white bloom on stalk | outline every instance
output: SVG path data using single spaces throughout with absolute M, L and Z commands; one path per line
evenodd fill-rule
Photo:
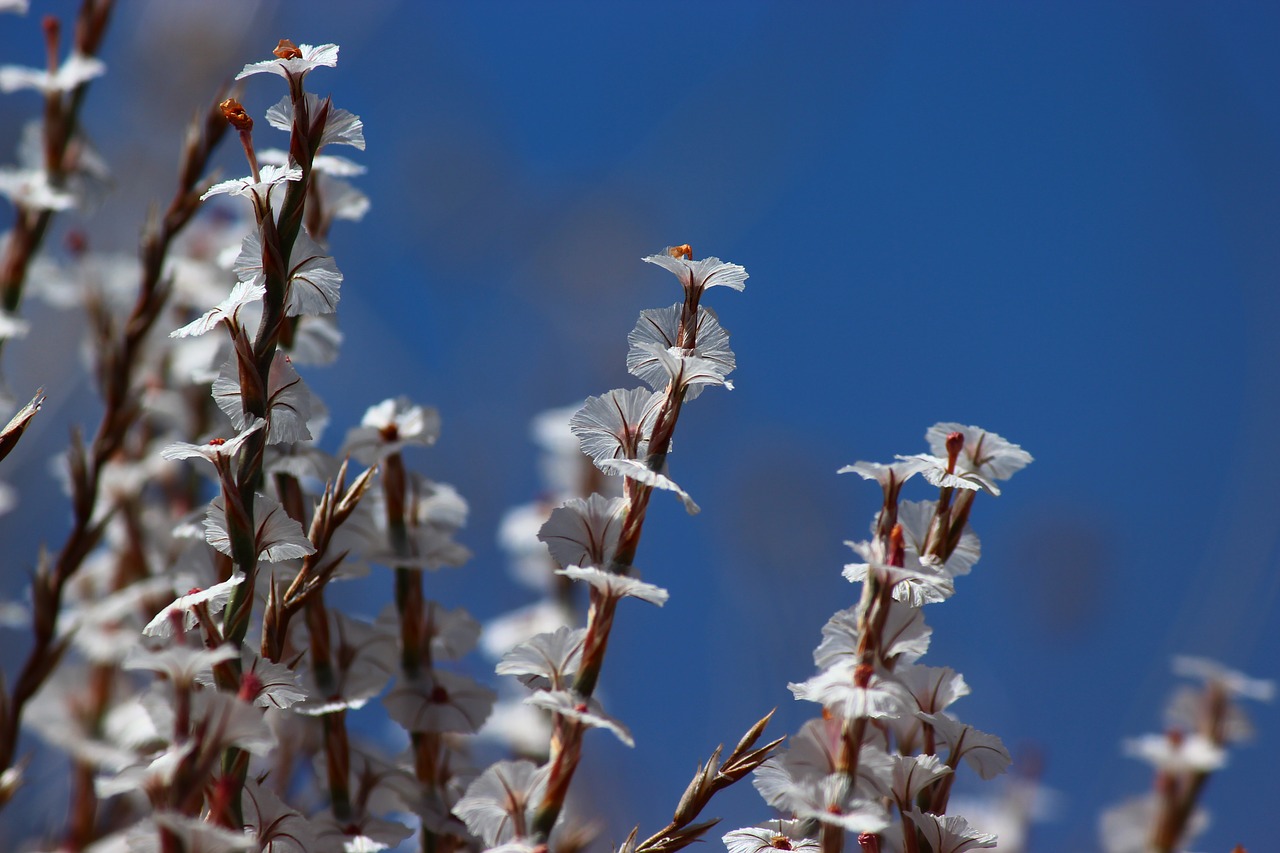
M 992 848 L 996 847 L 997 839 L 995 835 L 979 832 L 971 827 L 963 817 L 956 815 L 946 815 L 942 816 L 916 811 L 911 811 L 906 814 L 925 838 L 931 850 L 935 853 L 963 853 L 970 850 Z
M 944 710 L 960 698 L 971 692 L 962 675 L 947 667 L 934 667 L 918 664 L 911 664 L 895 667 L 894 674 L 895 679 L 909 690 L 914 699 L 919 710 L 928 713 L 937 713 Z
M 572 720 L 589 727 L 607 729 L 628 747 L 634 747 L 634 740 L 628 728 L 620 721 L 605 712 L 600 702 L 593 697 L 585 697 L 572 690 L 539 691 L 526 698 L 525 703 L 553 712 L 563 718 Z
M 559 690 L 568 686 L 580 666 L 586 628 L 572 628 L 568 626 L 562 626 L 553 632 L 540 634 L 516 646 L 505 654 L 495 669 L 496 674 L 513 676 L 532 689 L 546 689 Z
M 361 150 L 365 150 L 362 119 L 347 110 L 330 106 L 319 147 L 331 144 L 346 144 Z M 266 111 L 266 118 L 271 127 L 290 133 L 293 125 L 294 114 L 292 100 L 287 95 Z M 317 94 L 306 92 L 307 114 L 313 118 L 317 116 L 323 104 L 323 100 Z M 363 167 L 358 167 L 360 171 L 346 172 L 347 176 L 364 172 Z M 319 168 L 318 164 L 313 160 L 313 168 Z M 329 173 L 339 175 L 344 173 L 339 171 Z
M 465 676 L 440 670 L 432 670 L 412 679 L 402 679 L 382 700 L 389 716 L 409 732 L 452 732 L 472 734 L 478 731 L 489 715 L 497 698 L 496 692 Z
M 632 597 L 660 606 L 664 605 L 669 598 L 669 592 L 663 588 L 642 581 L 635 577 L 620 575 L 593 568 L 571 566 L 556 571 L 556 574 L 587 582 L 601 592 L 613 598 Z
M 288 80 L 292 78 L 300 79 L 316 67 L 336 67 L 339 49 L 337 44 L 325 44 L 316 46 L 301 44 L 293 47 L 286 54 L 299 54 L 290 58 L 279 58 L 245 65 L 241 72 L 235 76 L 236 81 L 258 73 L 269 73 L 278 75 Z M 277 49 L 277 57 L 281 53 L 286 53 L 285 49 L 288 44 L 285 40 L 281 40 L 281 45 Z
M 293 367 L 290 358 L 281 350 L 274 354 L 268 376 L 267 400 L 268 444 L 274 444 L 311 440 L 313 437 L 308 425 L 315 412 L 323 412 L 323 407 Z M 212 395 L 217 405 L 228 417 L 237 430 L 244 430 L 249 418 L 244 411 L 238 359 L 234 354 L 222 367 L 212 386 Z
M 252 175 L 213 184 L 199 199 L 203 201 L 214 196 L 224 194 L 243 196 L 251 196 L 260 202 L 268 198 L 272 188 L 285 182 L 302 180 L 302 169 L 295 167 L 291 168 L 271 165 L 261 167 L 257 180 Z
M 947 455 L 947 436 L 958 433 L 962 436 L 964 442 L 956 462 L 957 471 L 973 474 L 985 479 L 1006 480 L 1033 461 L 1033 457 L 1019 446 L 994 433 L 986 431 L 979 427 L 947 422 L 934 425 L 927 430 L 926 438 L 934 455 L 945 459 Z M 995 494 L 999 494 L 999 489 L 994 489 Z
M 245 575 L 241 572 L 236 572 L 227 580 L 204 589 L 194 589 L 162 608 L 141 632 L 147 636 L 168 637 L 173 635 L 173 623 L 178 614 L 183 614 L 183 628 L 188 631 L 195 627 L 197 619 L 194 610 L 198 605 L 205 605 L 211 616 L 216 616 L 226 605 L 234 588 L 245 581 Z
M 206 459 L 217 467 L 223 462 L 233 459 L 249 438 L 266 424 L 263 420 L 256 420 L 253 424 L 230 439 L 215 438 L 206 443 L 198 445 L 184 442 L 176 442 L 167 446 L 161 450 L 161 457 L 166 460 L 175 461 L 198 457 Z
M 801 830 L 804 825 L 803 821 L 785 820 L 776 820 L 758 827 L 749 827 L 733 831 L 722 836 L 722 841 L 730 853 L 766 853 L 766 851 L 779 851 L 783 853 L 819 853 L 821 846 L 818 840 L 806 837 Z
M 850 720 L 862 718 L 879 719 L 895 719 L 909 714 L 914 705 L 911 695 L 904 686 L 884 674 L 871 672 L 864 678 L 856 677 L 861 668 L 845 664 L 830 668 L 801 683 L 792 683 L 787 686 L 798 700 L 816 702 L 842 719 Z
M 165 674 L 171 682 L 183 689 L 193 686 L 201 674 L 207 673 L 218 664 L 237 658 L 239 654 L 232 644 L 223 644 L 212 649 L 196 648 L 180 644 L 174 644 L 158 649 L 136 647 L 127 655 L 122 664 L 124 670 L 146 670 Z
M 780 811 L 791 812 L 798 820 L 816 820 L 822 823 L 837 826 L 851 833 L 880 833 L 889 826 L 888 815 L 884 807 L 877 802 L 861 798 L 848 784 L 844 773 L 835 773 L 818 777 L 795 778 L 783 768 L 775 756 L 762 764 L 754 773 L 753 784 L 764 799 Z
M 701 510 L 689 494 L 673 481 L 663 474 L 654 471 L 642 462 L 631 459 L 604 459 L 597 463 L 599 468 L 609 474 L 620 475 L 648 486 L 674 492 L 690 515 L 697 514 Z
M 888 756 L 891 768 L 890 795 L 902 811 L 910 811 L 918 794 L 935 781 L 954 771 L 936 755 L 906 755 L 892 754 Z
M 904 545 L 908 554 L 920 561 L 937 566 L 936 558 L 923 556 L 929 530 L 936 508 L 936 504 L 922 501 L 901 501 L 898 506 L 898 521 L 902 529 Z M 980 543 L 977 536 L 966 526 L 953 552 L 940 567 L 952 578 L 967 575 L 980 557 Z
M 106 67 L 102 61 L 96 58 L 73 52 L 59 66 L 55 73 L 47 70 L 13 65 L 0 66 L 0 92 L 10 93 L 22 89 L 33 89 L 45 95 L 59 94 L 69 92 L 81 85 L 105 73 Z
M 1226 752 L 1203 735 L 1196 733 L 1186 735 L 1172 734 L 1151 734 L 1125 740 L 1122 745 L 1125 756 L 1141 759 L 1161 771 L 1172 773 L 1211 773 L 1224 767 L 1227 759 Z
M 323 686 L 319 683 L 315 667 L 308 667 L 302 674 L 303 685 L 309 698 L 291 707 L 292 711 L 311 716 L 318 716 L 336 711 L 361 708 L 382 690 L 400 667 L 396 635 L 381 626 L 361 621 L 347 616 L 335 609 L 328 609 L 331 648 L 332 680 Z
M 256 846 L 253 838 L 240 831 L 228 829 L 200 818 L 187 816 L 176 812 L 157 811 L 152 814 L 152 820 L 175 838 L 181 849 L 187 853 L 237 853 L 250 850 Z M 145 853 L 150 848 L 133 846 L 137 842 L 130 842 L 125 849 Z M 153 827 L 150 839 L 143 841 L 158 840 Z M 158 846 L 154 850 L 163 849 Z
M 601 396 L 588 398 L 569 420 L 569 428 L 581 443 L 581 450 L 599 466 L 603 461 L 616 458 L 642 459 L 647 455 L 649 438 L 665 394 L 642 388 L 629 389 L 614 389 Z
M 254 845 L 263 853 L 310 853 L 318 848 L 318 840 L 309 820 L 295 810 L 286 805 L 271 789 L 250 778 L 245 783 L 241 801 L 246 833 L 254 840 Z
M 307 693 L 300 685 L 297 672 L 280 663 L 274 663 L 255 652 L 246 644 L 241 651 L 241 675 L 253 675 L 259 688 L 252 702 L 260 707 L 284 709 L 307 699 Z M 216 688 L 216 683 L 207 669 L 196 676 L 196 682 L 210 688 Z M 231 648 L 225 645 L 219 648 Z
M 201 747 L 212 752 L 235 746 L 260 757 L 269 755 L 276 745 L 276 740 L 260 709 L 232 694 L 217 691 L 203 690 L 194 694 L 193 715 L 196 725 L 205 727 Z
M 889 563 L 880 540 L 857 542 L 845 541 L 847 545 L 867 562 L 845 565 L 843 576 L 851 582 L 864 582 L 870 572 L 874 572 L 881 582 L 891 586 L 893 598 L 916 607 L 945 600 L 954 593 L 954 584 L 951 578 L 941 567 L 923 563 L 911 552 L 905 552 L 904 566 L 894 566 Z
M 1275 683 L 1268 680 L 1252 678 L 1238 671 L 1232 670 L 1209 658 L 1190 656 L 1175 656 L 1173 660 L 1173 672 L 1178 676 L 1197 679 L 1207 684 L 1217 684 L 1231 696 L 1251 699 L 1264 702 L 1271 702 L 1275 693 Z
M 660 344 L 648 342 L 636 343 L 633 349 L 637 363 L 643 365 L 647 375 L 667 376 L 671 385 L 686 393 L 686 398 L 692 393 L 694 397 L 704 385 L 722 385 L 731 391 L 734 385 L 725 376 L 723 362 L 692 354 L 679 347 L 664 347 Z M 657 367 L 652 370 L 647 366 L 650 359 Z M 654 388 L 666 386 L 665 381 Z
M 64 211 L 75 207 L 77 200 L 74 194 L 55 184 L 51 181 L 48 173 L 42 169 L 24 169 L 9 167 L 0 167 L 0 195 L 25 208 L 35 210 Z
M 544 795 L 548 770 L 526 760 L 513 761 L 499 761 L 491 766 L 472 782 L 452 811 L 465 822 L 468 829 L 490 848 L 526 837 L 533 823 L 534 811 Z
M 239 310 L 246 305 L 260 302 L 265 295 L 265 286 L 254 281 L 236 283 L 227 298 L 192 322 L 170 333 L 170 338 L 180 338 L 203 335 L 215 328 L 222 322 L 236 322 Z
M 573 498 L 553 510 L 537 534 L 538 539 L 546 544 L 552 558 L 562 567 L 575 566 L 607 568 L 613 558 L 625 515 L 627 504 L 623 498 L 607 498 L 594 493 L 587 499 Z
M 627 357 L 628 371 L 657 390 L 665 387 L 668 372 L 650 347 L 665 350 L 676 348 L 683 306 L 678 303 L 664 309 L 649 309 L 642 311 L 636 326 L 628 336 L 629 349 Z M 687 345 L 675 350 L 685 355 L 696 356 L 716 365 L 721 378 L 726 377 L 736 368 L 736 358 L 729 346 L 729 335 L 720 324 L 714 311 L 699 306 L 695 328 L 695 339 L 693 348 Z M 703 385 L 692 385 L 687 389 L 686 400 L 692 400 L 701 392 Z
M 911 663 L 923 656 L 928 650 L 932 630 L 925 624 L 921 610 L 899 601 L 893 601 L 881 632 L 881 658 L 887 662 Z M 822 629 L 822 641 L 814 652 L 815 665 L 822 670 L 842 662 L 852 666 L 859 659 L 858 607 L 836 612 Z
M 360 426 L 349 431 L 339 455 L 351 455 L 364 465 L 369 466 L 388 456 L 411 446 L 429 447 L 435 443 L 440 434 L 441 420 L 436 409 L 413 404 L 407 397 L 402 396 L 394 399 L 388 399 L 368 409 L 362 419 Z
M 287 266 L 285 305 L 285 316 L 333 314 L 340 297 L 340 286 L 344 278 L 333 258 L 302 229 L 295 239 Z M 233 270 L 239 282 L 262 286 L 265 294 L 265 277 L 263 270 L 263 254 L 260 234 L 255 230 L 245 236 L 240 253 L 233 265 Z
M 962 723 L 946 713 L 928 714 L 921 712 L 916 717 L 934 728 L 939 740 L 951 749 L 947 763 L 955 768 L 962 758 L 985 781 L 1005 772 L 1012 762 L 1012 758 L 999 737 L 982 732 L 971 726 Z
M 272 563 L 306 556 L 315 552 L 315 548 L 307 538 L 299 522 L 289 516 L 281 504 L 268 496 L 257 494 L 254 503 L 254 535 L 260 561 Z M 227 523 L 223 497 L 219 495 L 212 500 L 205 519 L 205 541 L 221 553 L 232 555 L 232 545 Z
M 696 261 L 674 256 L 673 252 L 681 252 L 688 247 L 674 247 L 661 253 L 641 258 L 646 262 L 654 264 L 668 270 L 678 278 L 686 294 L 699 299 L 704 289 L 715 286 L 726 286 L 740 292 L 745 289 L 745 280 L 749 277 L 745 269 L 740 265 L 722 262 L 719 258 L 711 257 Z

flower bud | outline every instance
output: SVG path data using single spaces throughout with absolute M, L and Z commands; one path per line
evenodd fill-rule
M 280 39 L 277 46 L 272 53 L 278 58 L 284 60 L 295 59 L 299 59 L 303 57 L 302 52 L 295 43 L 287 39 Z
M 223 115 L 231 126 L 242 133 L 251 132 L 253 125 L 253 120 L 247 113 L 242 104 L 233 98 L 229 98 L 219 103 Z

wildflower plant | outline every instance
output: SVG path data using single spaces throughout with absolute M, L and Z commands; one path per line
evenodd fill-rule
M 39 778 L 30 772 L 31 735 L 70 761 L 66 822 L 32 842 L 50 850 L 343 852 L 390 850 L 569 852 L 605 844 L 574 798 L 594 728 L 643 749 L 608 697 L 607 650 L 625 598 L 660 607 L 675 593 L 654 582 L 672 575 L 658 564 L 643 578 L 641 542 L 654 494 L 700 512 L 670 463 L 685 407 L 711 388 L 731 389 L 737 359 L 706 292 L 746 291 L 747 269 L 680 245 L 642 259 L 677 278 L 680 300 L 642 312 L 627 337 L 626 368 L 639 381 L 542 416 L 534 430 L 546 453 L 548 497 L 511 513 L 501 532 L 520 579 L 543 595 L 535 604 L 482 625 L 465 610 L 433 599 L 432 573 L 467 566 L 468 504 L 458 489 L 414 469 L 419 452 L 446 443 L 441 413 L 406 396 L 371 402 L 334 455 L 321 448 L 331 409 L 307 384 L 309 370 L 338 358 L 342 337 L 336 320 L 346 278 L 328 247 L 333 227 L 360 219 L 371 203 L 350 180 L 365 173 L 363 120 L 313 91 L 312 76 L 336 73 L 340 48 L 280 40 L 269 58 L 249 62 L 188 126 L 170 202 L 146 222 L 137 260 L 100 256 L 76 239 L 62 258 L 42 245 L 56 215 L 91 205 L 106 173 L 79 121 L 89 84 L 107 71 L 97 56 L 114 3 L 84 0 L 65 57 L 58 20 L 45 18 L 46 68 L 0 67 L 0 91 L 36 90 L 44 100 L 43 118 L 24 134 L 19 166 L 0 169 L 0 190 L 14 210 L 14 226 L 0 244 L 0 341 L 23 336 L 26 293 L 86 315 L 88 363 L 102 411 L 87 440 L 78 430 L 57 463 L 72 513 L 63 541 L 36 555 L 26 607 L 21 663 L 0 682 L 0 813 Z M 620 853 L 672 853 L 712 835 L 711 800 L 748 777 L 773 811 L 771 820 L 722 835 L 729 853 L 775 850 L 948 853 L 995 846 L 996 835 L 954 811 L 956 775 L 997 776 L 1012 762 L 1000 739 L 958 719 L 951 706 L 970 691 L 960 673 L 919 663 L 932 642 L 924 610 L 951 598 L 980 556 L 972 509 L 1032 460 L 1021 447 L 979 427 L 941 422 L 926 432 L 927 452 L 842 468 L 880 486 L 881 506 L 843 575 L 861 591 L 822 628 L 814 675 L 789 689 L 822 709 L 791 738 L 764 737 L 772 712 L 698 763 L 666 826 L 608 841 Z M 1174 850 L 1195 830 L 1200 795 L 1229 744 L 1250 730 L 1234 699 L 1270 699 L 1271 687 L 1198 659 L 1178 659 L 1178 673 L 1204 680 L 1204 692 L 1176 697 L 1168 734 L 1132 741 L 1125 750 L 1157 766 L 1154 794 L 1105 818 L 1102 843 L 1109 850 Z M 375 617 L 348 612 L 344 583 L 370 574 L 391 603 Z M 40 422 L 41 389 L 0 429 L 0 461 Z M 234 137 L 244 175 L 216 181 L 213 152 Z M 241 102 L 246 86 L 284 88 L 260 122 Z M 365 740 L 372 718 L 398 733 L 399 750 Z M 480 647 L 497 677 L 483 682 L 466 670 Z M 904 485 L 917 478 L 937 491 L 926 501 L 903 500 Z

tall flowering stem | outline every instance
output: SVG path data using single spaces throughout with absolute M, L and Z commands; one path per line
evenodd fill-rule
M 71 479 L 73 519 L 72 528 L 52 565 L 42 559 L 32 584 L 35 610 L 33 645 L 0 715 L 0 770 L 12 766 L 25 705 L 57 665 L 66 648 L 66 640 L 55 640 L 55 624 L 66 584 L 100 540 L 105 526 L 99 518 L 100 480 L 104 469 L 121 447 L 139 415 L 134 377 L 143 341 L 167 302 L 169 291 L 163 272 L 166 258 L 173 241 L 197 210 L 208 160 L 226 130 L 219 110 L 215 107 L 191 125 L 183 148 L 177 189 L 161 219 L 149 223 L 142 242 L 142 275 L 135 304 L 123 328 L 111 338 L 112 346 L 104 354 L 104 367 L 101 373 L 104 411 L 89 448 L 75 436 L 68 457 Z M 6 800 L 0 794 L 0 808 Z
M 630 576 L 639 544 L 650 498 L 659 478 L 673 487 L 663 476 L 675 429 L 695 373 L 704 367 L 698 360 L 699 301 L 706 287 L 723 283 L 741 289 L 747 273 L 740 267 L 721 263 L 715 258 L 693 263 L 691 247 L 682 245 L 645 259 L 669 269 L 679 277 L 685 293 L 675 330 L 667 330 L 666 348 L 654 344 L 652 354 L 670 373 L 661 401 L 649 429 L 641 476 L 627 475 L 624 487 L 625 508 L 615 549 L 605 569 L 616 576 Z M 546 842 L 563 808 L 571 781 L 581 758 L 583 734 L 588 726 L 581 718 L 556 713 L 546 791 L 535 813 L 531 836 L 540 842 Z M 599 680 L 620 596 L 609 589 L 593 585 L 579 668 L 571 688 L 581 710 L 586 710 Z M 722 372 L 707 381 L 712 384 L 728 384 Z M 717 274 L 732 281 L 713 281 Z

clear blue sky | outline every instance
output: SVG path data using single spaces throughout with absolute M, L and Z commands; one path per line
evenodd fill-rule
M 130 248 L 147 194 L 130 185 L 130 169 L 172 170 L 176 125 L 219 78 L 265 56 L 278 38 L 342 45 L 339 68 L 315 71 L 308 84 L 365 119 L 371 215 L 334 231 L 333 251 L 343 272 L 344 361 L 308 378 L 335 411 L 330 446 L 370 403 L 400 392 L 440 407 L 446 428 L 440 447 L 414 461 L 471 499 L 473 566 L 438 579 L 432 594 L 488 618 L 527 599 L 507 581 L 493 534 L 503 511 L 538 490 L 527 421 L 540 410 L 626 385 L 624 340 L 640 309 L 676 302 L 674 280 L 638 259 L 674 242 L 747 266 L 747 292 L 709 294 L 738 351 L 737 390 L 707 392 L 683 414 L 671 472 L 705 509 L 689 519 L 674 501 L 655 502 L 637 564 L 673 594 L 666 609 L 623 608 L 602 683 L 612 710 L 634 728 L 636 751 L 591 738 L 586 765 L 617 841 L 635 821 L 650 832 L 665 822 L 696 760 L 777 704 L 777 732 L 793 732 L 816 708 L 794 702 L 784 685 L 806 678 L 825 617 L 855 601 L 856 589 L 840 578 L 845 539 L 863 537 L 878 498 L 875 487 L 834 473 L 843 464 L 923 451 L 923 430 L 940 419 L 979 424 L 1024 445 L 1037 461 L 974 513 L 985 555 L 952 601 L 928 611 L 935 642 L 924 662 L 960 669 L 975 691 L 954 708 L 961 717 L 1045 758 L 1045 782 L 1065 796 L 1059 820 L 1039 827 L 1033 848 L 1046 853 L 1093 848 L 1098 810 L 1149 786 L 1148 768 L 1119 756 L 1120 739 L 1160 728 L 1172 653 L 1204 653 L 1258 676 L 1277 677 L 1279 336 L 1280 296 L 1280 7 L 1262 3 L 668 4 L 124 3 L 104 54 L 111 71 L 94 88 L 87 120 L 124 186 L 100 219 L 106 241 Z M 1262 805 L 1276 798 L 1277 707 L 1252 708 L 1262 734 L 1207 789 L 1214 824 L 1197 849 L 1264 848 L 1274 833 Z M 731 828 L 770 817 L 764 803 L 746 786 L 714 809 Z M 38 63 L 42 54 L 5 19 L 0 60 Z M 282 92 L 256 77 L 245 100 L 258 114 Z M 6 103 L 5 153 L 16 127 Z

